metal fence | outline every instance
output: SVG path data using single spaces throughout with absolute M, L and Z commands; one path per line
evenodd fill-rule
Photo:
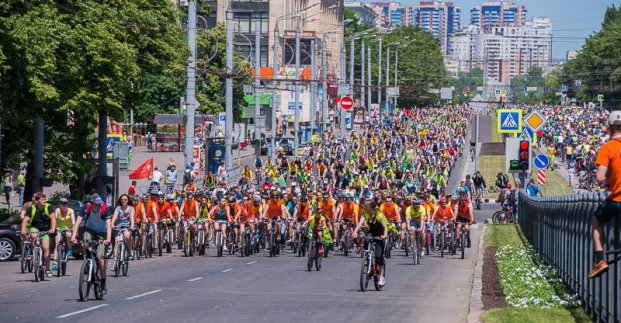
M 594 261 L 592 235 L 592 217 L 595 210 L 606 197 L 602 192 L 551 197 L 533 198 L 521 193 L 519 199 L 519 224 L 525 236 L 539 254 L 540 258 L 545 264 L 553 266 L 558 272 L 560 277 L 573 292 L 578 294 L 583 306 L 595 322 L 621 322 L 621 263 L 617 262 L 611 264 L 608 272 L 595 279 L 587 279 Z M 605 250 L 620 249 L 619 238 L 619 216 L 605 228 L 607 243 Z

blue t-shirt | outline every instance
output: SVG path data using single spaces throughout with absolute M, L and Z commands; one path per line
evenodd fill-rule
M 106 208 L 106 212 L 102 217 L 101 211 L 97 212 L 90 210 L 90 215 L 86 213 L 86 208 L 82 209 L 79 216 L 85 219 L 86 223 L 85 226 L 86 230 L 100 234 L 104 235 L 107 231 L 107 226 L 106 221 L 112 218 L 109 207 Z

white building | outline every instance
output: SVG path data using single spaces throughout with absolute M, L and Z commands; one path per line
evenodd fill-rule
M 467 72 L 476 67 L 484 69 L 487 80 L 490 84 L 502 84 L 512 77 L 526 74 L 531 66 L 545 67 L 552 65 L 552 25 L 549 18 L 537 17 L 529 21 L 525 22 L 524 26 L 499 26 L 491 28 L 490 32 L 485 32 L 479 26 L 469 25 L 462 31 L 449 38 L 448 60 L 458 60 L 459 71 Z

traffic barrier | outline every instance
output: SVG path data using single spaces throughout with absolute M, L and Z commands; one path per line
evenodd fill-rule
M 596 209 L 605 200 L 604 192 L 595 193 L 591 192 L 573 195 L 549 197 L 530 197 L 521 191 L 518 202 L 519 218 L 518 222 L 526 238 L 538 253 L 541 260 L 546 264 L 555 267 L 560 277 L 574 293 L 578 294 L 580 300 L 587 313 L 597 322 L 621 322 L 621 262 L 611 263 L 608 272 L 595 279 L 587 279 L 594 261 L 592 235 L 592 217 Z M 607 243 L 603 251 L 618 250 L 621 246 L 619 242 L 619 215 L 605 227 Z M 607 256 L 608 259 L 615 258 L 613 254 Z

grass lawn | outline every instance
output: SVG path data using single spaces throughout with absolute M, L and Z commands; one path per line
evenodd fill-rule
M 520 323 L 541 322 L 545 323 L 562 322 L 591 322 L 591 320 L 582 308 L 559 308 L 547 309 L 525 308 L 517 308 L 508 306 L 506 307 L 489 310 L 482 314 L 481 321 L 485 323 L 494 323 L 498 322 L 507 323 Z M 493 224 L 488 226 L 485 236 L 484 247 L 486 248 L 493 247 L 497 248 L 507 245 L 520 245 L 524 243 L 520 237 L 521 233 L 519 225 L 510 224 Z
M 507 323 L 514 323 L 547 322 L 552 323 L 557 322 L 561 323 L 572 322 L 591 322 L 591 320 L 582 309 L 528 309 L 507 307 L 486 311 L 481 317 L 481 321 L 487 323 L 494 323 L 498 322 Z
M 501 134 L 497 132 L 498 128 L 497 120 L 497 116 L 495 115 L 494 114 L 491 118 L 491 138 L 492 142 L 503 142 Z
M 484 247 L 493 247 L 497 248 L 506 245 L 519 245 L 524 244 L 520 238 L 517 230 L 518 226 L 511 224 L 498 224 L 488 226 L 485 237 L 484 243 Z

